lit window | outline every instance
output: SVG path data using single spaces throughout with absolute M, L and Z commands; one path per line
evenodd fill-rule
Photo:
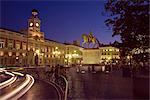
M 30 47 L 28 47 L 28 51 L 30 51 Z
M 8 52 L 8 55 L 11 56 L 12 56 L 12 52 Z
M 0 48 L 4 48 L 4 41 L 0 41 Z
M 47 52 L 47 48 L 45 46 L 45 52 Z
M 53 51 L 51 52 L 54 52 L 54 48 L 50 49 Z
M 35 51 L 35 48 L 33 48 L 33 51 Z
M 16 45 L 16 49 L 19 50 L 20 48 L 20 44 L 18 42 Z
M 2 51 L 0 51 L 0 56 L 3 56 L 4 54 L 4 52 Z
M 76 50 L 74 50 L 74 53 L 76 53 Z
M 51 48 L 49 47 L 48 51 L 51 52 Z
M 17 51 L 16 56 L 19 56 L 19 53 Z
M 24 43 L 22 47 L 24 51 L 25 49 L 26 51 L 26 45 Z
M 59 47 L 55 47 L 56 51 L 58 48 Z
M 114 50 L 117 51 L 119 51 L 119 49 Z
M 8 48 L 11 49 L 13 48 L 13 42 L 9 42 L 8 44 Z
M 23 57 L 27 56 L 26 55 L 26 53 L 22 53 Z

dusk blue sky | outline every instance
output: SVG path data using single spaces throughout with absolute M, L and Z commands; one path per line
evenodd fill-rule
M 36 8 L 39 12 L 39 16 L 41 20 L 41 31 L 45 33 L 45 37 L 54 40 L 61 42 L 65 41 L 70 42 L 74 40 L 80 40 L 81 42 L 81 35 L 84 33 L 89 33 L 91 30 L 93 33 L 98 39 L 101 43 L 107 43 L 112 42 L 116 40 L 120 40 L 119 36 L 112 37 L 112 31 L 105 25 L 104 21 L 108 18 L 105 14 L 103 15 L 102 16 L 102 12 L 104 13 L 105 12 L 104 7 L 104 3 L 107 2 L 102 0 L 98 1 L 48 1 L 42 1 L 44 2 L 39 1 L 35 1 L 31 0 L 32 1 L 11 1 L 1 2 L 1 4 L 0 27 L 4 27 L 10 29 L 18 31 L 21 29 L 27 29 L 27 21 L 31 14 L 32 9 Z

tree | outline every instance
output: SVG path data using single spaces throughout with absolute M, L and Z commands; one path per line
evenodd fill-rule
M 106 4 L 105 5 L 105 9 L 108 14 L 110 14 L 110 18 L 105 21 L 105 22 L 107 26 L 112 28 L 113 32 L 113 35 L 111 36 L 119 35 L 121 36 L 122 44 L 121 43 L 121 48 L 123 52 L 121 52 L 123 56 L 125 56 L 131 51 L 135 48 L 137 48 L 148 49 L 149 47 L 149 0 L 108 0 Z

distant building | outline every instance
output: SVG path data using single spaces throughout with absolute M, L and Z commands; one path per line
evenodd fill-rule
M 78 40 L 74 40 L 73 43 L 73 45 L 80 46 L 80 41 Z
M 111 46 L 107 46 L 105 47 L 101 47 L 93 49 L 84 49 L 82 50 L 83 54 L 82 57 L 83 55 L 83 64 L 94 64 L 109 63 L 118 63 L 118 61 L 120 58 L 120 56 L 119 49 Z

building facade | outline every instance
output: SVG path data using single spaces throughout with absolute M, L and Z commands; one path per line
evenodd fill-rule
M 21 30 L 21 32 L 11 30 L 3 28 L 0 28 L 0 65 L 5 66 L 35 66 L 35 65 L 39 66 L 43 66 L 47 65 L 54 66 L 57 64 L 63 65 L 66 64 L 66 59 L 68 54 L 73 54 L 70 52 L 75 51 L 74 53 L 76 53 L 76 56 L 72 56 L 72 57 L 70 61 L 70 58 L 67 59 L 68 63 L 68 64 L 72 64 L 76 62 L 76 60 L 77 59 L 80 60 L 82 60 L 77 58 L 80 57 L 81 52 L 80 49 L 81 47 L 76 46 L 72 45 L 68 45 L 55 41 L 47 39 L 44 36 L 44 32 L 40 32 L 41 22 L 38 16 L 38 11 L 34 9 L 33 11 L 32 9 L 32 14 L 30 18 L 28 20 L 28 26 L 27 30 Z M 71 60 L 74 59 L 75 59 L 75 60 Z M 80 62 L 82 61 L 77 61 Z
M 120 58 L 120 56 L 119 49 L 111 46 L 107 46 L 105 47 L 101 47 L 93 49 L 84 49 L 82 50 L 83 54 L 83 64 L 100 64 L 105 63 L 103 64 L 114 63 L 118 63 L 118 61 Z
M 33 8 L 31 17 L 28 20 L 28 25 L 27 30 L 15 31 L 8 29 L 4 28 L 0 28 L 0 65 L 3 66 L 46 66 L 44 65 L 54 66 L 58 64 L 63 65 L 82 64 L 99 64 L 103 62 L 107 62 L 111 60 L 112 59 L 119 59 L 119 49 L 112 47 L 109 46 L 105 47 L 101 47 L 97 49 L 85 49 L 82 47 L 76 45 L 64 43 L 61 43 L 53 40 L 47 39 L 45 38 L 44 33 L 45 32 L 41 32 L 41 20 L 39 19 L 38 12 L 38 11 L 34 9 Z

